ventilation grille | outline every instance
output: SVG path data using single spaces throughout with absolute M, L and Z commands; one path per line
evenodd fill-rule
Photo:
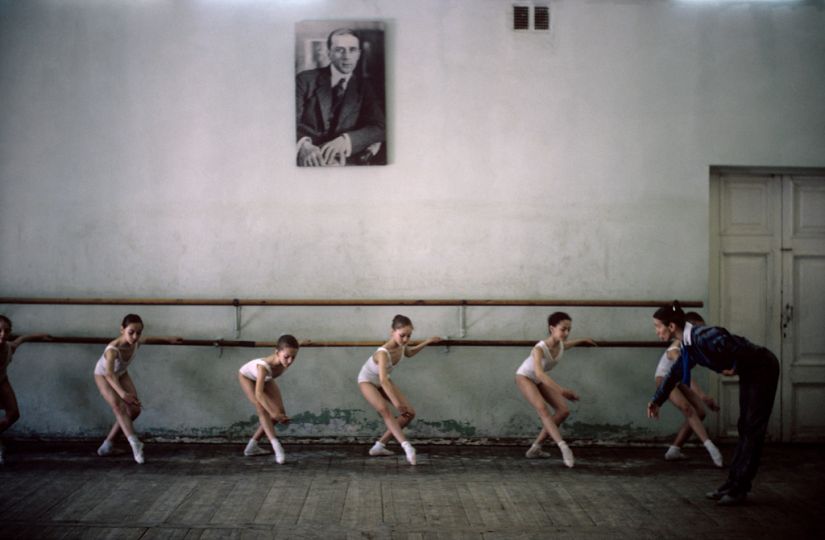
M 530 21 L 529 6 L 513 6 L 513 26 L 514 30 L 530 30 Z
M 513 29 L 517 31 L 527 31 L 531 30 L 540 31 L 550 31 L 550 15 L 549 6 L 543 5 L 513 5 Z
M 550 17 L 549 8 L 548 6 L 534 6 L 534 30 L 549 30 Z

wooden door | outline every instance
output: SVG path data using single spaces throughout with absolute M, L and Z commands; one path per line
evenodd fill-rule
M 717 251 L 712 259 L 711 284 L 711 310 L 709 324 L 725 327 L 734 334 L 743 335 L 753 342 L 767 347 L 778 355 L 781 347 L 781 335 L 778 322 L 781 314 L 781 230 L 782 224 L 781 185 L 777 176 L 734 175 L 717 175 L 711 185 L 712 216 L 711 228 L 715 232 L 714 245 Z M 738 403 L 738 377 L 711 376 L 716 383 L 716 396 L 722 408 L 716 416 L 715 437 L 737 437 Z M 775 407 L 769 427 L 768 439 L 781 437 L 779 407 Z
M 783 440 L 790 441 L 825 441 L 825 177 L 786 176 L 782 178 L 783 200 L 782 271 L 783 276 L 782 335 L 782 410 Z

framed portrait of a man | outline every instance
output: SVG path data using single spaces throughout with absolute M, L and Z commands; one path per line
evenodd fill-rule
M 295 64 L 296 68 L 296 163 L 302 167 L 387 165 L 384 37 L 384 24 L 380 21 L 303 21 L 296 24 Z

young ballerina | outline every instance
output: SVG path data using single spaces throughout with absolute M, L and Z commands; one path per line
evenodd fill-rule
M 391 370 L 405 357 L 413 357 L 428 345 L 440 342 L 442 338 L 432 337 L 414 346 L 407 347 L 414 328 L 410 319 L 402 315 L 396 315 L 392 321 L 390 339 L 374 352 L 360 370 L 357 380 L 362 394 L 369 403 L 382 417 L 388 430 L 378 439 L 369 451 L 369 456 L 386 456 L 394 454 L 385 447 L 393 436 L 400 443 L 405 453 L 407 461 L 412 465 L 416 465 L 416 454 L 415 450 L 402 431 L 415 418 L 415 411 L 390 377 Z M 390 409 L 391 403 L 400 415 L 395 417 Z
M 675 363 L 656 391 L 647 408 L 648 418 L 658 418 L 659 409 L 677 384 L 689 385 L 691 369 L 697 364 L 724 374 L 739 374 L 739 398 L 740 416 L 738 421 L 739 439 L 730 467 L 727 481 L 706 496 L 725 506 L 739 505 L 745 501 L 757 471 L 775 397 L 779 375 L 779 361 L 768 349 L 755 345 L 743 337 L 730 334 L 725 328 L 708 326 L 695 326 L 685 321 L 685 315 L 677 301 L 671 305 L 659 308 L 654 314 L 654 326 L 657 336 L 664 341 L 675 339 L 680 340 L 680 360 Z
M 291 335 L 282 335 L 278 339 L 274 353 L 266 357 L 252 360 L 243 365 L 239 371 L 239 382 L 246 396 L 256 409 L 260 424 L 244 451 L 244 455 L 250 456 L 268 453 L 258 443 L 264 432 L 270 442 L 274 452 L 275 460 L 278 464 L 283 464 L 285 460 L 284 450 L 277 438 L 274 423 L 288 424 L 290 419 L 286 414 L 281 394 L 275 379 L 283 374 L 293 363 L 298 353 L 299 344 L 296 338 Z
M 718 467 L 723 467 L 723 459 L 720 451 L 709 437 L 703 423 L 705 412 L 703 404 L 714 411 L 718 411 L 719 407 L 713 398 L 704 393 L 695 380 L 691 380 L 690 388 L 674 388 L 668 398 L 682 413 L 685 417 L 685 421 L 680 428 L 673 442 L 665 453 L 665 460 L 677 460 L 687 458 L 681 451 L 683 445 L 689 438 L 692 432 L 696 433 L 707 450 L 714 464 Z M 657 389 L 671 369 L 675 361 L 679 359 L 679 352 L 681 344 L 678 340 L 674 340 L 662 356 L 655 372 L 655 380 Z M 685 315 L 687 321 L 697 327 L 706 324 L 697 312 L 690 312 Z
M 136 314 L 127 314 L 121 322 L 120 336 L 108 344 L 96 364 L 94 371 L 95 382 L 103 398 L 111 408 L 115 416 L 115 421 L 107 436 L 97 451 L 98 456 L 107 456 L 112 453 L 114 439 L 121 430 L 126 437 L 132 450 L 134 459 L 139 464 L 144 463 L 143 444 L 135 433 L 133 422 L 140 414 L 142 405 L 138 398 L 135 386 L 128 372 L 129 368 L 141 344 L 173 344 L 182 342 L 181 337 L 141 337 L 144 327 L 142 319 Z
M 17 348 L 27 341 L 35 339 L 48 338 L 48 334 L 42 334 L 22 335 L 11 341 L 12 321 L 7 317 L 0 314 L 0 406 L 4 411 L 4 415 L 0 420 L 0 435 L 4 432 L 20 418 L 19 409 L 15 394 L 7 375 L 7 369 Z M 0 465 L 4 464 L 4 446 L 0 440 Z
M 575 462 L 572 451 L 561 436 L 559 426 L 570 414 L 565 400 L 576 401 L 580 398 L 573 390 L 562 387 L 546 374 L 558 364 L 565 349 L 569 349 L 583 344 L 597 346 L 591 338 L 566 341 L 572 327 L 572 318 L 565 312 L 555 312 L 548 317 L 549 336 L 535 345 L 529 357 L 523 361 L 516 373 L 515 380 L 518 388 L 527 401 L 534 407 L 542 422 L 542 430 L 526 453 L 527 458 L 550 457 L 542 449 L 542 443 L 550 436 L 561 450 L 564 464 L 568 467 L 573 467 Z M 547 404 L 556 412 L 551 416 Z

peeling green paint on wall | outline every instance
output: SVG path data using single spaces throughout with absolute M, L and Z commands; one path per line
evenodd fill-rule
M 245 437 L 251 436 L 257 428 L 259 423 L 258 417 L 255 415 L 251 415 L 247 421 L 242 421 L 231 424 L 229 427 L 223 429 L 223 434 L 213 433 L 213 436 L 217 436 L 222 435 L 230 439 Z M 209 431 L 219 431 L 221 428 L 214 428 Z
M 342 422 L 349 424 L 376 423 L 376 421 L 367 420 L 365 411 L 360 409 L 322 409 L 319 415 L 308 411 L 302 412 L 291 417 L 291 425 L 309 424 L 312 425 L 327 425 L 337 422 Z
M 369 412 L 358 409 L 322 409 L 320 413 L 306 411 L 295 415 L 288 426 L 276 426 L 278 432 L 290 437 L 369 437 L 378 436 L 386 429 L 382 420 L 371 418 Z M 619 425 L 573 422 L 562 425 L 562 433 L 567 440 L 611 441 L 656 440 L 654 433 L 650 429 L 634 427 L 630 423 Z M 258 417 L 253 415 L 249 419 L 226 426 L 185 430 L 151 429 L 147 434 L 154 438 L 172 440 L 181 438 L 243 440 L 251 436 L 258 427 Z M 411 437 L 424 437 L 466 439 L 480 437 L 477 427 L 467 422 L 450 419 L 429 421 L 415 419 L 406 430 Z M 517 425 L 517 432 L 530 431 L 531 421 L 526 418 L 514 418 L 512 423 Z M 535 435 L 540 431 L 541 425 L 535 422 Z
M 359 409 L 335 409 L 323 409 L 318 414 L 308 411 L 299 413 L 291 417 L 291 422 L 285 429 L 286 433 L 290 435 L 326 436 L 347 435 L 360 435 L 376 433 L 385 429 L 383 422 L 376 414 Z
M 383 433 L 386 428 L 381 418 L 371 411 L 356 409 L 322 409 L 319 413 L 304 411 L 292 416 L 290 424 L 285 426 L 277 425 L 276 430 L 286 436 L 305 436 L 342 437 L 355 436 L 372 437 Z M 149 430 L 152 437 L 166 439 L 178 439 L 182 436 L 186 437 L 210 439 L 218 438 L 232 440 L 242 440 L 249 437 L 258 428 L 258 419 L 255 414 L 246 419 L 230 425 L 186 430 L 156 429 Z M 411 436 L 421 437 L 469 438 L 477 436 L 478 431 L 476 427 L 468 422 L 451 419 L 430 421 L 417 419 L 412 422 L 407 430 Z
M 414 420 L 410 427 L 412 432 L 416 435 L 422 436 L 455 437 L 472 437 L 476 435 L 478 429 L 468 423 L 449 419 L 441 421 L 434 421 Z
M 251 415 L 248 420 L 239 421 L 228 426 L 220 426 L 200 428 L 177 429 L 155 428 L 151 428 L 144 431 L 144 435 L 155 439 L 162 440 L 197 439 L 212 440 L 216 439 L 225 440 L 244 440 L 252 436 L 257 428 L 259 423 L 257 415 Z
M 613 424 L 592 424 L 580 422 L 564 423 L 562 429 L 566 438 L 577 439 L 604 440 L 631 440 L 650 439 L 653 432 L 645 428 L 632 427 L 630 423 L 617 425 Z
M 381 435 L 386 429 L 382 420 L 375 412 L 358 409 L 324 408 L 320 412 L 304 411 L 291 417 L 291 422 L 288 426 L 276 425 L 278 433 L 288 437 L 304 437 L 348 440 L 371 439 Z M 244 441 L 254 433 L 259 424 L 258 416 L 253 414 L 246 419 L 224 426 L 192 428 L 145 427 L 141 434 L 148 439 L 175 441 Z M 574 440 L 597 442 L 630 441 L 648 441 L 660 439 L 652 430 L 627 424 L 608 424 L 577 422 L 567 422 L 562 427 L 562 432 L 567 441 Z M 453 419 L 437 420 L 415 419 L 406 430 L 410 437 L 466 441 L 470 439 L 483 440 L 488 437 L 470 422 Z M 508 428 L 496 436 L 506 438 L 534 437 L 541 430 L 539 421 L 528 414 L 518 414 L 503 423 Z M 58 434 L 58 438 L 95 437 L 103 436 L 97 430 Z M 17 430 L 24 438 L 34 436 L 34 432 Z

